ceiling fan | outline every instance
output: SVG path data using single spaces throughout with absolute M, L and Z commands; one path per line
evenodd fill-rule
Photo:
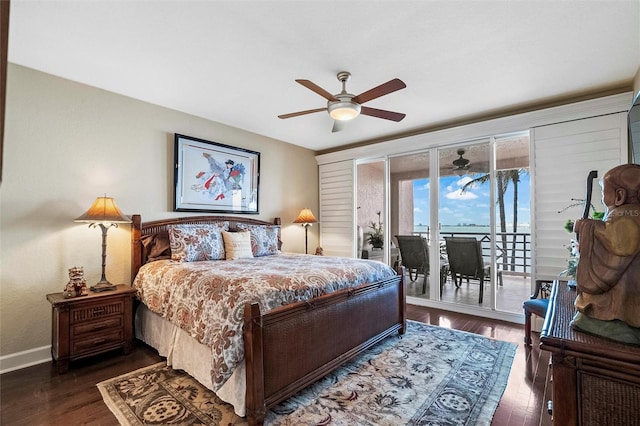
M 457 176 L 462 176 L 467 173 L 467 171 L 471 169 L 470 160 L 463 158 L 463 154 L 465 153 L 465 149 L 457 149 L 457 153 L 460 157 L 452 162 L 453 166 L 452 170 Z
M 342 84 L 342 90 L 340 93 L 333 95 L 309 80 L 301 79 L 294 80 L 300 84 L 327 99 L 327 107 L 314 109 L 279 115 L 278 117 L 282 119 L 290 118 L 317 112 L 327 111 L 331 117 L 335 120 L 332 132 L 336 132 L 342 130 L 346 122 L 352 120 L 361 114 L 398 122 L 404 118 L 406 114 L 362 106 L 362 104 L 406 87 L 405 83 L 396 78 L 362 93 L 357 96 L 346 92 L 346 83 L 352 75 L 348 72 L 342 71 L 337 74 L 338 79 Z

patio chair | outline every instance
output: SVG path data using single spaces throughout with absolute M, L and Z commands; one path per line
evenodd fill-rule
M 531 313 L 543 318 L 546 316 L 549 302 L 549 296 L 551 291 L 553 280 L 541 280 L 536 280 L 536 287 L 534 292 L 529 299 L 523 303 L 523 307 L 525 319 L 525 336 L 524 341 L 527 346 L 531 346 Z
M 395 237 L 398 243 L 398 247 L 400 252 L 400 259 L 401 263 L 409 273 L 409 277 L 412 283 L 416 281 L 419 274 L 423 274 L 423 285 L 422 294 L 426 293 L 426 288 L 427 278 L 430 268 L 429 261 L 428 246 L 426 240 L 420 236 L 414 235 L 396 235 Z
M 463 237 L 444 237 L 445 241 L 450 273 L 456 287 L 461 287 L 463 277 L 469 283 L 470 280 L 478 280 L 480 287 L 478 304 L 482 304 L 483 300 L 484 286 L 484 282 L 490 280 L 491 274 L 491 265 L 484 263 L 483 259 L 481 242 L 475 238 Z M 497 275 L 499 280 L 499 284 L 502 285 L 502 271 L 497 270 Z

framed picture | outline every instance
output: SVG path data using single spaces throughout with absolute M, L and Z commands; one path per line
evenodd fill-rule
M 175 134 L 175 157 L 174 178 L 175 188 L 174 211 L 195 211 L 204 212 L 258 214 L 260 152 L 239 148 L 178 134 Z

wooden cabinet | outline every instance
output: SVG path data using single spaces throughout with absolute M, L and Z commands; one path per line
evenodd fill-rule
M 47 295 L 47 300 L 52 304 L 52 357 L 59 373 L 64 373 L 68 370 L 69 362 L 76 359 L 94 355 L 122 347 L 126 355 L 133 349 L 133 328 L 132 307 L 135 290 L 126 285 L 118 285 L 116 290 L 97 293 L 90 292 L 87 296 L 65 299 L 62 293 L 55 293 Z
M 573 329 L 569 324 L 575 313 L 574 303 L 576 296 L 576 290 L 567 286 L 566 282 L 555 283 L 551 296 L 549 307 L 541 333 L 541 349 L 551 352 L 552 419 L 554 425 L 591 425 L 595 426 L 610 425 L 640 425 L 640 348 L 587 334 Z

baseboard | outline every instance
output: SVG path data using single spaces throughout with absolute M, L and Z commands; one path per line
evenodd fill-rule
M 524 324 L 524 315 L 521 313 L 515 313 L 500 311 L 496 311 L 464 304 L 440 301 L 435 301 L 418 297 L 407 296 L 407 303 L 419 306 L 423 306 L 443 310 L 451 311 L 464 314 L 498 320 L 520 324 Z
M 24 351 L 3 356 L 0 357 L 0 374 L 2 374 L 35 365 L 51 361 L 51 346 L 49 345 Z

